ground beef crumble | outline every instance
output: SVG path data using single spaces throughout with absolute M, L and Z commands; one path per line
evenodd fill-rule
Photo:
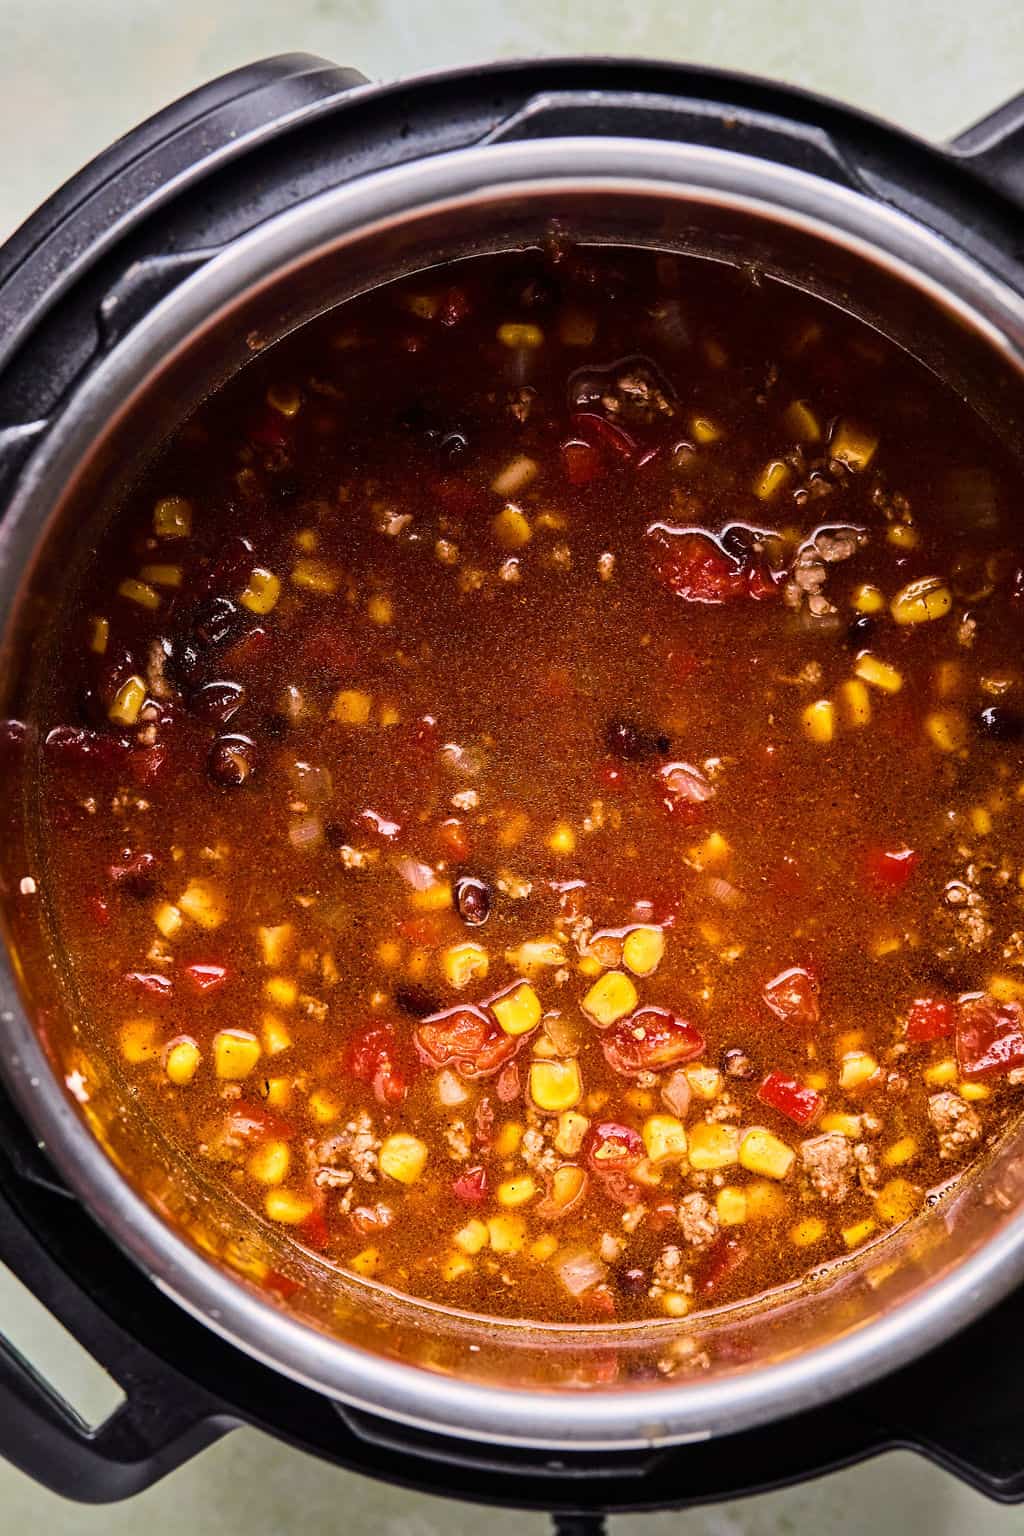
M 803 1141 L 799 1149 L 804 1169 L 815 1192 L 826 1201 L 838 1203 L 845 1199 L 850 1191 L 854 1169 L 854 1155 L 848 1140 L 840 1133 L 831 1132 Z
M 929 1118 L 938 1136 L 940 1155 L 943 1159 L 957 1158 L 981 1139 L 982 1125 L 978 1113 L 955 1093 L 946 1091 L 930 1097 L 928 1103 Z

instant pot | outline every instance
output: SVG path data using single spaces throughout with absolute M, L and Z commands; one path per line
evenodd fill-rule
M 915 1448 L 997 1499 L 1024 1499 L 1024 1207 L 1024 1142 L 1011 1134 L 975 1173 L 885 1243 L 776 1297 L 768 1314 L 750 1304 L 685 1320 L 576 1328 L 481 1319 L 411 1300 L 337 1271 L 238 1208 L 214 1208 L 196 1169 L 174 1163 L 74 1009 L 49 932 L 33 785 L 38 752 L 31 681 L 69 571 L 146 460 L 196 402 L 282 335 L 359 291 L 446 259 L 560 239 L 654 246 L 748 266 L 765 282 L 795 284 L 859 314 L 938 371 L 1024 455 L 1024 96 L 945 147 L 934 147 L 830 102 L 755 80 L 686 67 L 592 59 L 501 65 L 381 87 L 319 59 L 295 54 L 242 69 L 195 92 L 122 139 L 54 196 L 0 251 L 0 776 L 0 891 L 6 940 L 0 1000 L 0 1257 L 121 1384 L 126 1399 L 105 1423 L 90 1429 L 0 1337 L 0 1452 L 49 1487 L 79 1500 L 113 1500 L 139 1491 L 235 1425 L 253 1424 L 346 1467 L 435 1492 L 572 1514 L 687 1505 L 780 1485 L 899 1446 Z M 85 1052 L 94 1089 L 84 1097 L 75 1065 Z

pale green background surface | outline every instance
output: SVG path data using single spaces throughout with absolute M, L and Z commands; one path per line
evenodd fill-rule
M 1024 0 L 667 0 L 588 0 L 513 0 L 121 0 L 0 0 L 0 237 L 78 166 L 156 108 L 213 75 L 273 52 L 304 49 L 356 66 L 374 79 L 501 57 L 589 51 L 684 59 L 769 75 L 841 97 L 933 138 L 951 135 L 1024 87 Z M 79 1536 L 122 1536 L 126 1533 L 269 1536 L 299 1530 L 306 1536 L 429 1536 L 478 1532 L 538 1536 L 548 1528 L 544 1517 L 482 1510 L 378 1486 L 311 1460 L 248 1430 L 233 1434 L 152 1491 L 125 1505 L 86 1509 L 61 1502 L 0 1463 L 0 1534 L 30 1529 Z M 780 1536 L 784 1533 L 971 1536 L 1024 1532 L 1024 1512 L 995 1507 L 918 1459 L 901 1452 L 797 1489 L 689 1513 L 618 1517 L 611 1522 L 612 1536 Z M 87 1375 L 0 1268 L 0 1323 L 30 1356 L 58 1374 L 65 1391 L 84 1406 L 97 1401 Z

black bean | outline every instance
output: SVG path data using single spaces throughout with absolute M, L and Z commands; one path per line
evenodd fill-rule
M 240 787 L 251 778 L 255 765 L 255 747 L 249 738 L 238 735 L 216 737 L 211 747 L 207 761 L 207 772 L 212 781 L 221 787 L 230 788 Z
M 324 830 L 325 839 L 330 847 L 338 849 L 351 843 L 351 837 L 348 831 L 342 824 L 333 821 L 325 823 Z
M 240 708 L 244 698 L 244 691 L 241 685 L 230 681 L 223 680 L 207 682 L 198 689 L 191 698 L 191 708 L 199 718 L 212 724 L 227 724 Z
M 474 876 L 465 876 L 456 881 L 455 892 L 457 909 L 462 920 L 470 926 L 480 926 L 486 922 L 491 910 L 491 892 L 486 882 Z
M 870 644 L 878 629 L 878 622 L 873 616 L 862 614 L 853 619 L 848 626 L 846 634 L 847 642 L 853 649 L 860 649 Z
M 441 1000 L 424 987 L 415 983 L 401 983 L 395 989 L 395 1002 L 403 1011 L 417 1018 L 424 1018 L 441 1011 L 442 1007 Z
M 993 740 L 1004 742 L 1019 742 L 1024 736 L 1024 715 L 1006 705 L 992 705 L 984 708 L 977 714 L 976 723 L 979 731 Z
M 663 733 L 646 730 L 632 722 L 621 720 L 613 720 L 605 727 L 605 747 L 608 752 L 621 760 L 638 762 L 649 758 L 668 755 L 671 750 L 671 739 Z
M 468 439 L 465 434 L 459 431 L 450 431 L 441 438 L 438 447 L 439 453 L 446 464 L 453 467 L 457 465 L 466 458 L 469 447 Z
M 734 1047 L 724 1051 L 721 1059 L 723 1072 L 728 1076 L 743 1081 L 751 1080 L 756 1074 L 756 1068 L 750 1056 L 740 1047 Z
M 210 648 L 222 645 L 233 637 L 244 617 L 236 603 L 226 597 L 213 597 L 199 604 L 193 612 L 191 622 L 191 637 L 200 648 Z
M 644 1268 L 637 1266 L 631 1266 L 627 1268 L 617 1267 L 614 1273 L 616 1282 L 625 1294 L 636 1296 L 645 1294 L 649 1285 L 648 1273 Z

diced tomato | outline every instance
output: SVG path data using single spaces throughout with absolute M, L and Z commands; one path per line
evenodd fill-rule
M 200 993 L 208 993 L 216 990 L 228 980 L 228 972 L 225 966 L 213 963 L 194 963 L 184 967 L 182 973 L 194 990 Z
M 870 850 L 865 861 L 865 873 L 870 884 L 883 894 L 895 894 L 905 887 L 919 861 L 919 853 L 907 847 L 890 850 L 877 847 Z
M 288 447 L 291 441 L 291 434 L 286 425 L 287 419 L 279 412 L 272 408 L 268 408 L 250 421 L 247 430 L 248 439 L 255 446 L 266 449 L 280 449 Z
M 314 1210 L 296 1229 L 301 1239 L 306 1245 L 319 1251 L 323 1251 L 328 1246 L 330 1235 L 328 1224 L 321 1210 Z
M 568 439 L 561 444 L 561 454 L 566 477 L 571 485 L 585 485 L 602 477 L 606 472 L 606 465 L 599 450 L 591 444 L 579 439 Z
M 601 1044 L 608 1064 L 622 1075 L 637 1075 L 649 1071 L 658 1071 L 685 1063 L 698 1057 L 705 1048 L 704 1036 L 696 1027 L 664 1009 L 646 1008 L 623 1020 L 602 1038 Z
M 459 1006 L 424 1020 L 416 1030 L 414 1039 L 417 1050 L 426 1063 L 436 1068 L 451 1066 L 465 1078 L 491 1076 L 515 1055 L 527 1036 L 508 1036 L 483 1008 Z
M 471 844 L 465 825 L 458 817 L 450 817 L 440 823 L 437 830 L 439 842 L 446 853 L 460 862 L 469 857 Z
M 171 978 L 160 973 L 147 973 L 136 971 L 126 972 L 123 979 L 126 984 L 151 995 L 169 997 L 173 991 Z
M 633 1171 L 644 1158 L 645 1150 L 642 1139 L 636 1130 L 616 1122 L 600 1122 L 589 1130 L 583 1146 L 584 1158 L 590 1170 L 598 1175 L 614 1171 Z
M 408 1091 L 407 1076 L 398 1063 L 399 1049 L 395 1031 L 388 1024 L 374 1024 L 367 1027 L 350 1042 L 347 1053 L 347 1068 L 357 1080 L 372 1085 L 375 1096 L 381 1104 L 395 1105 L 403 1101 Z
M 999 1076 L 1024 1065 L 1024 1010 L 1018 1002 L 999 1003 L 985 995 L 960 999 L 956 1011 L 956 1050 L 960 1071 L 967 1079 L 981 1079 Z
M 816 1026 L 820 1022 L 819 988 L 817 980 L 807 968 L 797 966 L 783 971 L 766 983 L 762 993 L 764 1001 L 774 1014 L 786 1023 L 810 1027 Z
M 768 1073 L 757 1092 L 757 1096 L 760 1101 L 801 1125 L 808 1125 L 821 1111 L 824 1101 L 819 1093 L 800 1084 L 798 1080 L 776 1071 Z
M 913 1000 L 908 1010 L 906 1039 L 914 1044 L 948 1036 L 954 1031 L 956 1019 L 954 1007 L 949 1001 L 931 997 L 926 997 Z
M 657 1235 L 678 1224 L 678 1208 L 676 1202 L 669 1200 L 660 1200 L 648 1209 L 645 1224 L 647 1230 Z
M 74 768 L 95 766 L 105 769 L 121 769 L 128 751 L 124 742 L 119 738 L 82 727 L 58 726 L 50 730 L 45 739 L 44 749 L 48 758 L 57 766 Z
M 104 928 L 110 925 L 112 913 L 109 901 L 99 893 L 93 893 L 86 898 L 87 908 L 96 926 Z
M 595 412 L 573 412 L 570 417 L 570 425 L 577 438 L 598 448 L 605 447 L 613 454 L 628 463 L 635 462 L 640 451 L 637 441 L 628 431 Z
M 291 1138 L 294 1133 L 291 1123 L 265 1106 L 251 1100 L 237 1100 L 226 1110 L 224 1120 L 226 1134 L 230 1138 L 236 1138 L 248 1143 L 257 1142 L 269 1137 L 286 1140 Z
M 442 325 L 449 327 L 457 325 L 471 313 L 471 306 L 468 296 L 461 287 L 452 286 L 443 294 L 437 314 L 437 318 Z
M 598 1283 L 577 1299 L 580 1313 L 599 1319 L 610 1319 L 616 1315 L 616 1300 L 607 1284 Z
M 476 1166 L 463 1172 L 452 1182 L 452 1190 L 457 1199 L 468 1204 L 479 1204 L 486 1198 L 488 1190 L 487 1172 L 483 1166 Z
M 379 1234 L 392 1226 L 396 1215 L 390 1206 L 378 1202 L 371 1206 L 357 1206 L 350 1212 L 350 1221 L 353 1228 L 360 1236 L 367 1237 Z
M 746 1262 L 750 1252 L 748 1245 L 739 1237 L 720 1235 L 708 1250 L 697 1270 L 695 1281 L 696 1292 L 703 1299 L 710 1299 L 720 1290 L 728 1278 Z
M 137 747 L 130 751 L 127 761 L 129 774 L 136 785 L 143 788 L 151 786 L 157 781 L 168 759 L 168 748 L 164 744 L 156 743 L 147 747 Z
M 647 530 L 647 540 L 656 577 L 669 590 L 687 601 L 711 604 L 720 604 L 741 598 L 765 599 L 775 595 L 777 587 L 770 573 L 759 560 L 750 557 L 741 561 L 728 553 L 717 540 L 705 531 L 655 523 Z

